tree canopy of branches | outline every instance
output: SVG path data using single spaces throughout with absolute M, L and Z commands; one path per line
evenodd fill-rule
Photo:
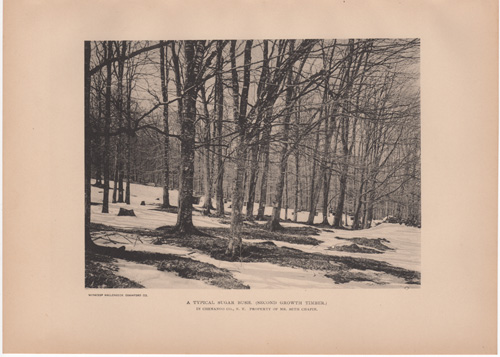
M 420 112 L 419 65 L 420 43 L 418 39 L 349 39 L 345 40 L 285 40 L 109 41 L 85 43 L 85 180 L 86 229 L 90 224 L 90 182 L 103 189 L 102 213 L 109 212 L 109 188 L 113 180 L 113 201 L 130 204 L 131 182 L 163 186 L 163 209 L 171 209 L 169 190 L 178 190 L 177 223 L 173 229 L 182 235 L 198 231 L 193 224 L 193 198 L 203 196 L 203 214 L 210 214 L 215 206 L 217 216 L 225 217 L 224 203 L 231 204 L 231 238 L 226 254 L 236 257 L 241 246 L 243 220 L 267 220 L 269 230 L 283 229 L 280 222 L 288 217 L 288 208 L 293 206 L 293 220 L 297 221 L 299 211 L 305 211 L 305 221 L 312 225 L 319 209 L 323 215 L 321 224 L 341 228 L 360 229 L 370 227 L 373 221 L 389 216 L 407 224 L 420 225 Z M 86 235 L 86 243 L 91 246 L 90 238 Z

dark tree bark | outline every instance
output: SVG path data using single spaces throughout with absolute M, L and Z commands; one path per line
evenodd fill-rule
M 331 140 L 335 129 L 335 111 L 331 117 L 327 117 L 325 124 L 325 138 L 323 154 L 322 174 L 323 186 L 323 193 L 322 210 L 323 218 L 322 225 L 329 225 L 328 217 L 329 192 L 331 181 L 331 170 L 330 166 L 331 160 L 329 156 L 331 144 Z M 335 147 L 334 153 L 336 150 L 336 142 Z M 328 110 L 327 113 L 328 116 Z
M 262 147 L 261 160 L 264 166 L 263 166 L 261 179 L 259 205 L 256 220 L 264 220 L 265 211 L 267 196 L 268 177 L 269 167 L 270 143 L 270 139 L 272 126 L 271 122 L 273 107 L 269 106 L 265 111 L 265 116 L 263 125 L 262 142 Z
M 168 74 L 169 72 L 167 59 L 168 57 L 168 46 L 160 46 L 160 75 L 163 107 L 163 129 L 165 134 L 163 138 L 163 166 L 164 164 L 163 173 L 163 201 L 162 208 L 171 208 L 169 197 L 169 172 L 170 168 L 169 157 L 170 148 L 169 137 L 169 121 L 168 112 L 169 108 L 168 104 Z M 163 45 L 163 40 L 159 42 Z
M 290 66 L 287 78 L 287 83 L 285 103 L 286 108 L 283 121 L 282 144 L 280 159 L 279 173 L 276 194 L 276 199 L 273 205 L 272 217 L 269 226 L 271 231 L 281 230 L 282 228 L 280 224 L 280 218 L 282 203 L 283 192 L 285 184 L 285 179 L 289 154 L 288 150 L 289 144 L 289 126 L 292 108 L 292 101 L 294 93 L 294 87 L 292 86 L 293 66 Z M 294 41 L 290 39 L 289 46 L 290 58 L 294 51 Z
M 203 53 L 203 44 L 199 41 L 185 41 L 184 50 L 186 65 L 183 102 L 183 112 L 180 118 L 181 130 L 180 140 L 181 142 L 181 148 L 180 159 L 181 163 L 180 176 L 179 203 L 177 219 L 175 230 L 180 233 L 189 233 L 197 231 L 194 227 L 192 219 L 193 186 L 194 182 L 195 127 L 196 117 L 196 106 L 198 69 L 200 65 Z
M 299 201 L 300 189 L 299 162 L 300 162 L 300 154 L 298 150 L 296 150 L 294 155 L 295 159 L 295 176 L 294 197 L 294 216 L 293 221 L 296 222 L 298 221 Z
M 106 68 L 107 72 L 106 79 L 105 110 L 104 146 L 103 154 L 104 158 L 104 177 L 103 200 L 103 204 L 102 213 L 109 213 L 109 172 L 110 136 L 111 112 L 111 83 L 112 77 L 111 62 L 108 62 Z M 103 42 L 103 46 L 105 49 L 106 58 L 108 59 L 112 58 L 112 41 L 107 41 L 107 44 Z
M 204 142 L 205 142 L 203 158 L 204 197 L 203 214 L 208 215 L 210 214 L 210 210 L 215 208 L 212 205 L 212 197 L 211 156 L 211 148 L 210 150 L 211 141 L 210 116 L 208 108 L 208 104 L 205 91 L 205 86 L 203 83 L 200 87 L 201 91 L 201 95 L 203 104 L 205 127 L 204 128 Z
M 348 145 L 349 131 L 349 119 L 344 117 L 343 117 L 341 121 L 341 131 L 342 153 L 343 154 L 342 158 L 341 171 L 339 181 L 339 193 L 337 206 L 335 212 L 334 220 L 333 224 L 334 228 L 342 228 L 342 216 L 344 209 L 344 205 L 347 187 L 347 182 L 349 165 L 348 162 L 349 149 Z
M 118 177 L 118 149 L 119 151 L 118 144 L 117 143 L 115 150 L 114 170 L 113 179 L 113 186 L 112 199 L 112 203 L 116 203 L 117 201 L 118 181 L 119 180 Z
M 123 158 L 122 151 L 123 149 L 122 136 L 121 134 L 116 137 L 115 156 L 114 188 L 113 189 L 113 203 L 119 202 L 119 203 L 123 202 Z M 122 127 L 123 119 L 123 85 L 124 63 L 124 59 L 117 60 L 117 68 L 115 68 L 117 79 L 117 89 L 116 108 L 118 129 Z M 122 58 L 125 54 L 127 45 L 125 41 L 115 43 L 117 57 Z
M 96 173 L 95 180 L 96 178 L 95 187 L 103 187 L 102 178 L 102 147 L 101 140 L 102 136 L 101 129 L 102 114 L 101 103 L 101 94 L 100 96 L 101 91 L 98 91 L 97 97 L 98 115 L 97 122 L 95 126 L 95 134 L 93 138 L 95 144 L 95 149 L 92 153 L 93 160 L 92 160 L 95 167 Z
M 236 146 L 236 173 L 234 181 L 232 200 L 231 231 L 231 235 L 227 249 L 226 254 L 234 257 L 237 251 L 241 250 L 241 233 L 243 222 L 242 212 L 244 195 L 244 178 L 246 169 L 247 141 L 247 110 L 250 81 L 250 68 L 251 60 L 252 40 L 247 40 L 245 46 L 244 55 L 243 86 L 241 96 L 239 96 L 238 74 L 236 68 L 236 57 L 235 53 L 236 41 L 231 41 L 231 50 L 232 84 L 234 111 L 233 111 L 237 129 Z
M 345 163 L 343 166 L 344 168 L 339 180 L 339 196 L 337 205 L 335 213 L 333 227 L 337 228 L 341 228 L 343 226 L 342 223 L 342 217 L 346 192 L 347 174 L 347 166 Z
M 126 108 L 127 122 L 127 136 L 126 134 L 127 142 L 127 157 L 126 178 L 125 199 L 125 203 L 129 205 L 131 201 L 131 178 L 132 156 L 132 148 L 134 140 L 133 141 L 131 104 L 132 78 L 127 78 L 127 104 Z
M 89 41 L 85 41 L 84 48 L 84 57 L 85 55 L 84 63 L 85 67 L 84 76 L 84 92 L 85 130 L 85 245 L 86 249 L 90 249 L 96 246 L 92 239 L 90 233 L 91 211 L 91 171 L 92 167 L 91 150 L 91 141 L 92 135 L 91 131 L 90 108 L 90 95 L 91 85 L 90 66 L 91 46 Z
M 309 213 L 308 218 L 306 224 L 310 225 L 314 224 L 314 218 L 316 214 L 316 209 L 317 201 L 319 196 L 319 192 L 320 183 L 316 183 L 316 174 L 317 162 L 315 158 L 317 157 L 319 149 L 319 132 L 320 128 L 319 127 L 316 136 L 314 149 L 312 157 L 313 161 L 311 176 L 310 188 L 309 197 Z
M 218 135 L 217 144 L 217 166 L 218 170 L 216 187 L 217 207 L 217 216 L 222 217 L 224 216 L 224 196 L 223 192 L 224 164 L 222 155 L 223 151 L 222 145 L 223 143 L 222 133 L 223 135 L 223 107 L 224 103 L 223 92 L 223 81 L 222 77 L 223 63 L 222 51 L 224 46 L 224 41 L 217 41 L 217 48 L 216 70 L 215 83 L 215 110 L 217 118 L 217 137 Z
M 249 170 L 250 176 L 249 174 L 248 189 L 248 198 L 246 208 L 246 218 L 251 221 L 252 221 L 254 217 L 253 210 L 254 212 L 254 207 L 256 191 L 256 187 L 258 175 L 258 163 L 259 149 L 258 142 L 257 138 L 251 147 L 251 152 L 249 164 Z
M 260 126 L 266 111 L 264 106 L 257 109 L 256 128 L 257 133 L 254 137 L 254 141 L 252 147 L 250 165 L 249 169 L 250 173 L 250 177 L 248 185 L 247 219 L 253 220 L 253 216 L 257 182 L 259 170 L 259 165 L 258 161 L 261 146 L 259 142 L 260 135 L 258 133 L 260 130 Z M 266 87 L 269 77 L 269 67 L 268 40 L 263 40 L 263 56 L 262 69 L 257 90 L 258 100 L 261 104 L 266 93 Z

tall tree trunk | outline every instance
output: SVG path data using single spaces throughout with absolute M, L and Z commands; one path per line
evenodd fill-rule
M 118 178 L 119 182 L 118 187 L 118 196 L 117 203 L 124 203 L 124 189 L 123 184 L 124 174 L 123 151 L 123 136 L 121 133 L 118 138 L 118 153 L 119 157 L 118 168 Z M 118 117 L 119 127 L 122 127 L 123 117 L 123 86 L 124 64 L 125 66 L 124 60 L 118 60 L 118 101 L 117 99 L 118 106 Z M 121 55 L 125 57 L 127 46 L 127 41 L 122 41 L 122 43 L 117 44 L 117 54 L 120 55 L 120 44 L 121 46 Z
M 364 226 L 362 227 L 366 229 L 371 227 L 371 224 L 373 219 L 373 215 L 375 196 L 375 188 L 376 184 L 375 182 L 375 178 L 373 178 L 373 179 L 370 183 L 369 188 L 369 192 L 367 195 L 365 214 L 363 225 Z
M 357 198 L 356 206 L 353 221 L 353 225 L 351 229 L 356 230 L 360 228 L 360 218 L 362 203 L 364 197 L 363 192 L 365 182 L 364 181 L 364 172 L 362 172 L 361 176 L 361 180 Z
M 343 146 L 343 162 L 341 166 L 341 172 L 339 182 L 339 195 L 338 202 L 335 213 L 334 222 L 333 226 L 336 228 L 342 228 L 342 215 L 344 208 L 345 199 L 347 187 L 348 168 L 348 156 L 349 152 L 348 147 L 348 134 L 349 126 L 346 118 L 343 118 L 342 140 Z
M 170 150 L 169 145 L 169 120 L 168 113 L 169 109 L 168 102 L 168 77 L 169 71 L 167 57 L 168 59 L 168 46 L 160 46 L 160 73 L 163 107 L 163 124 L 164 128 L 163 153 L 163 201 L 162 208 L 170 208 L 169 189 L 169 171 L 170 167 L 169 158 L 169 154 Z M 161 41 L 159 42 L 163 44 L 165 42 Z
M 249 163 L 249 167 L 250 175 L 248 185 L 248 198 L 246 210 L 246 216 L 248 220 L 253 220 L 254 203 L 255 203 L 256 188 L 258 173 L 258 164 L 259 148 L 257 140 L 252 146 L 251 151 L 251 157 Z
M 216 106 L 215 110 L 217 118 L 217 137 L 218 135 L 217 144 L 217 167 L 218 169 L 216 189 L 217 205 L 217 216 L 222 217 L 224 216 L 224 198 L 223 187 L 224 167 L 224 163 L 222 155 L 223 151 L 222 144 L 223 146 L 223 140 L 222 136 L 223 132 L 223 107 L 224 103 L 223 92 L 223 83 L 222 76 L 223 62 L 222 51 L 225 44 L 221 41 L 217 41 L 217 51 L 215 85 L 215 106 Z
M 292 101 L 294 93 L 294 87 L 292 86 L 293 66 L 290 66 L 287 76 L 287 83 L 285 103 L 286 108 L 283 123 L 283 139 L 282 148 L 280 156 L 280 167 L 276 192 L 277 196 L 273 205 L 273 209 L 272 216 L 269 227 L 271 231 L 281 230 L 282 228 L 280 224 L 280 216 L 282 204 L 283 190 L 284 190 L 288 159 L 289 151 L 288 153 L 289 139 L 289 126 L 292 110 Z M 294 51 L 294 40 L 290 40 L 289 50 L 290 58 Z
M 328 214 L 329 194 L 329 190 L 331 182 L 331 173 L 328 169 L 324 172 L 323 181 L 323 196 L 322 209 L 323 219 L 322 224 L 325 225 L 330 225 L 328 221 Z
M 115 158 L 114 163 L 113 188 L 112 199 L 112 203 L 116 203 L 117 202 L 118 182 L 119 181 L 118 176 L 118 145 L 116 145 Z
M 91 212 L 91 171 L 92 167 L 91 148 L 91 140 L 92 136 L 90 118 L 90 97 L 91 83 L 90 68 L 91 46 L 89 41 L 85 41 L 84 46 L 84 57 L 85 55 L 84 64 L 85 68 L 84 73 L 84 92 L 85 130 L 85 246 L 87 250 L 96 246 L 92 239 L 90 234 Z
M 367 204 L 367 208 L 366 219 L 364 224 L 364 228 L 367 229 L 371 227 L 372 219 L 373 221 L 374 202 L 374 193 L 373 193 L 369 195 L 369 199 Z
M 246 152 L 246 148 L 242 138 L 238 138 L 236 141 L 237 148 L 235 161 L 236 167 L 236 174 L 234 179 L 232 197 L 231 229 L 231 235 L 227 249 L 225 253 L 234 257 L 237 252 L 241 247 L 241 234 L 243 223 L 242 206 L 243 208 L 244 191 L 243 186 L 245 170 Z
M 183 114 L 180 118 L 181 130 L 180 134 L 181 148 L 180 158 L 181 164 L 180 177 L 179 206 L 175 231 L 182 233 L 189 233 L 195 231 L 192 219 L 192 209 L 194 176 L 195 132 L 197 86 L 198 68 L 201 60 L 202 52 L 198 41 L 185 41 L 185 46 L 184 50 L 186 62 L 186 70 L 184 87 L 183 108 Z
M 101 135 L 102 137 L 101 128 L 102 115 L 101 110 L 101 100 L 100 95 L 101 91 L 98 91 L 97 97 L 97 101 L 99 109 L 97 124 L 95 127 L 95 133 L 94 137 L 95 147 L 95 152 L 92 153 L 93 160 L 92 160 L 95 166 L 95 170 L 96 174 L 95 179 L 96 179 L 95 186 L 98 187 L 103 187 L 102 178 L 102 152 Z
M 329 192 L 331 176 L 329 155 L 330 149 L 331 139 L 335 127 L 334 116 L 333 114 L 331 118 L 328 117 L 329 113 L 328 107 L 326 113 L 327 117 L 325 121 L 325 139 L 323 152 L 322 169 L 322 175 L 323 187 L 322 191 L 323 193 L 322 210 L 323 218 L 322 225 L 329 225 L 328 218 L 328 214 Z M 332 121 L 330 124 L 330 119 Z
M 344 169 L 342 171 L 339 181 L 339 195 L 338 202 L 335 213 L 334 222 L 333 226 L 336 228 L 341 228 L 342 226 L 342 217 L 344 206 L 346 192 L 347 174 L 347 165 L 345 164 L 343 165 Z
M 312 158 L 313 162 L 311 174 L 310 190 L 309 199 L 309 213 L 308 218 L 306 223 L 311 226 L 314 222 L 314 218 L 316 214 L 316 208 L 317 202 L 319 195 L 319 190 L 320 184 L 317 184 L 315 180 L 316 178 L 316 170 L 317 164 L 316 159 L 319 148 L 319 133 L 320 129 L 319 127 L 316 136 L 315 141 L 315 145 Z
M 130 203 L 130 199 L 131 169 L 131 145 L 130 134 L 127 134 L 127 159 L 126 174 L 126 178 L 125 199 L 125 203 L 129 205 Z
M 300 156 L 299 158 L 300 153 L 297 149 L 295 152 L 295 177 L 294 198 L 294 217 L 293 221 L 296 222 L 298 221 L 299 201 L 300 189 L 299 185 L 300 181 L 299 174 L 299 166 Z
M 254 141 L 252 147 L 250 164 L 249 168 L 250 174 L 250 178 L 248 186 L 247 219 L 253 220 L 254 214 L 254 208 L 257 182 L 259 170 L 259 165 L 258 161 L 261 148 L 259 141 L 260 136 L 258 132 L 254 136 Z M 263 40 L 263 54 L 262 69 L 257 89 L 257 102 L 263 103 L 266 92 L 266 86 L 269 76 L 268 40 Z M 265 106 L 261 105 L 257 110 L 256 125 L 256 129 L 260 129 L 262 120 L 265 116 Z
M 238 78 L 236 67 L 236 57 L 235 53 L 236 41 L 231 41 L 231 50 L 232 84 L 234 111 L 233 111 L 238 133 L 236 140 L 236 172 L 233 189 L 232 204 L 231 227 L 231 235 L 227 249 L 226 254 L 234 257 L 236 253 L 241 247 L 241 233 L 243 222 L 242 212 L 244 195 L 244 177 L 246 169 L 247 138 L 246 136 L 248 95 L 250 83 L 250 72 L 252 40 L 247 40 L 245 46 L 244 55 L 243 86 L 241 94 L 238 102 L 239 91 Z
M 288 213 L 289 203 L 288 184 L 288 170 L 285 170 L 285 194 L 284 198 L 285 216 L 285 221 L 288 220 Z
M 132 157 L 132 146 L 135 142 L 132 137 L 133 135 L 132 131 L 131 104 L 132 78 L 127 78 L 127 106 L 126 106 L 127 124 L 127 169 L 126 167 L 127 173 L 125 193 L 125 203 L 129 205 L 131 202 L 131 179 Z
M 258 211 L 256 219 L 259 220 L 264 220 L 265 211 L 267 196 L 268 175 L 269 169 L 270 143 L 270 138 L 272 126 L 271 125 L 271 121 L 273 108 L 271 106 L 265 110 L 264 127 L 262 137 L 262 152 L 261 154 L 263 165 L 260 189 L 260 194 Z
M 204 161 L 203 169 L 204 185 L 204 199 L 203 212 L 206 216 L 210 214 L 210 210 L 215 208 L 212 205 L 212 193 L 211 160 L 211 152 L 210 148 L 211 144 L 210 126 L 210 118 L 204 84 L 201 87 L 201 93 L 203 104 L 204 113 L 205 121 L 205 133 L 204 138 L 205 144 L 203 161 Z
M 103 202 L 102 213 L 109 213 L 109 167 L 110 135 L 111 113 L 111 78 L 112 80 L 111 62 L 108 62 L 106 67 L 107 71 L 106 83 L 105 106 L 105 118 L 104 141 L 104 179 L 103 198 Z M 112 41 L 107 41 L 107 44 L 103 43 L 103 47 L 106 49 L 105 52 L 106 56 L 105 56 L 108 60 L 112 58 Z
M 119 174 L 119 178 L 118 193 L 118 197 L 117 202 L 119 203 L 123 203 L 124 201 L 124 188 L 123 184 L 124 174 L 123 169 L 123 165 L 120 161 Z

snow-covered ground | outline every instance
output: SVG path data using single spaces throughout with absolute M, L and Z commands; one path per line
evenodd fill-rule
M 194 289 L 217 288 L 198 280 L 180 278 L 176 273 L 160 271 L 153 266 L 149 265 L 126 261 L 127 260 L 118 259 L 116 264 L 119 268 L 119 275 L 134 281 L 148 288 Z
M 335 284 L 333 280 L 324 276 L 326 272 L 285 267 L 269 263 L 248 263 L 220 261 L 200 252 L 187 248 L 164 245 L 153 245 L 148 237 L 138 240 L 137 236 L 124 234 L 111 236 L 113 243 L 104 234 L 95 236 L 97 244 L 116 244 L 126 245 L 126 249 L 173 254 L 212 264 L 230 271 L 234 277 L 252 288 L 295 288 L 304 289 L 372 287 L 381 287 L 390 288 L 406 286 L 404 280 L 383 273 L 366 270 L 361 272 L 372 277 L 388 285 L 380 285 L 370 282 L 351 282 L 343 284 Z M 324 242 L 316 246 L 273 241 L 278 246 L 285 246 L 311 253 L 358 257 L 384 261 L 396 266 L 420 272 L 420 229 L 396 224 L 384 223 L 369 229 L 353 231 L 347 230 L 320 229 L 320 235 L 313 237 Z M 162 226 L 176 224 L 177 214 L 154 210 L 162 201 L 162 188 L 131 184 L 131 205 L 109 203 L 109 214 L 102 214 L 102 205 L 92 205 L 91 222 L 123 228 L 155 229 Z M 147 288 L 166 288 L 187 289 L 216 288 L 197 280 L 181 278 L 174 273 L 159 271 L 153 266 L 119 260 L 117 265 L 120 269 L 117 274 L 128 278 L 141 284 Z M 390 241 L 384 244 L 393 249 L 381 254 L 353 253 L 332 250 L 336 245 L 352 245 L 351 241 L 338 239 L 335 237 L 348 238 L 360 237 L 367 238 L 384 238 Z M 201 227 L 229 227 L 229 225 L 221 223 L 219 219 L 204 216 L 194 211 L 193 220 L 195 225 Z M 102 188 L 92 187 L 92 202 L 102 203 Z M 136 217 L 117 216 L 120 207 L 134 210 Z M 177 191 L 170 191 L 170 203 L 177 206 Z M 299 212 L 298 220 L 303 222 L 307 221 L 307 212 Z M 304 226 L 300 224 L 284 222 L 283 226 Z M 315 219 L 315 223 L 321 223 L 322 217 L 320 213 Z M 266 214 L 271 214 L 272 208 L 266 206 Z M 145 201 L 146 205 L 140 206 L 141 201 Z M 226 206 L 226 212 L 230 212 L 230 208 Z M 282 219 L 286 215 L 282 209 Z M 292 217 L 290 209 L 288 217 Z M 259 240 L 251 240 L 254 244 Z
M 151 210 L 153 207 L 162 203 L 163 191 L 163 187 L 158 187 L 135 184 L 131 184 L 131 205 L 123 203 L 109 204 L 109 214 L 101 214 L 102 206 L 92 206 L 92 221 L 96 223 L 100 223 L 123 228 L 145 228 L 154 229 L 166 225 L 175 225 L 177 216 L 176 215 L 158 211 Z M 214 227 L 225 226 L 218 223 L 217 220 L 205 217 L 198 212 L 193 212 L 193 220 L 195 225 L 202 227 Z M 91 194 L 92 202 L 98 203 L 102 203 L 102 193 L 103 189 L 92 186 Z M 117 216 L 120 207 L 129 209 L 133 209 L 137 217 Z M 178 196 L 178 190 L 169 190 L 170 205 L 177 206 Z M 306 222 L 308 217 L 308 212 L 298 212 L 298 222 Z M 318 212 L 314 219 L 314 223 L 318 224 L 323 221 L 323 217 L 322 213 Z M 267 206 L 264 211 L 266 215 L 272 215 L 272 207 Z M 225 212 L 231 212 L 230 202 L 225 204 Z M 293 210 L 289 208 L 288 213 L 288 219 L 293 219 Z M 281 209 L 281 218 L 285 219 L 286 214 L 285 209 Z M 258 209 L 258 204 L 254 204 L 254 213 L 256 216 Z M 331 214 L 328 218 L 330 224 L 333 224 L 333 217 Z M 204 202 L 202 197 L 200 204 L 194 207 L 202 207 Z M 246 207 L 243 207 L 243 213 L 246 214 Z M 145 202 L 145 206 L 139 205 L 143 201 Z M 114 182 L 110 181 L 110 188 Z M 216 206 L 215 199 L 212 205 Z M 110 196 L 111 198 L 112 189 L 110 189 Z M 349 217 L 349 224 L 352 223 Z

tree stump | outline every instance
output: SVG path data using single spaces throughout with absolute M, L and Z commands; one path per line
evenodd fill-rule
M 136 216 L 133 209 L 129 210 L 128 209 L 120 208 L 118 215 L 119 216 Z

